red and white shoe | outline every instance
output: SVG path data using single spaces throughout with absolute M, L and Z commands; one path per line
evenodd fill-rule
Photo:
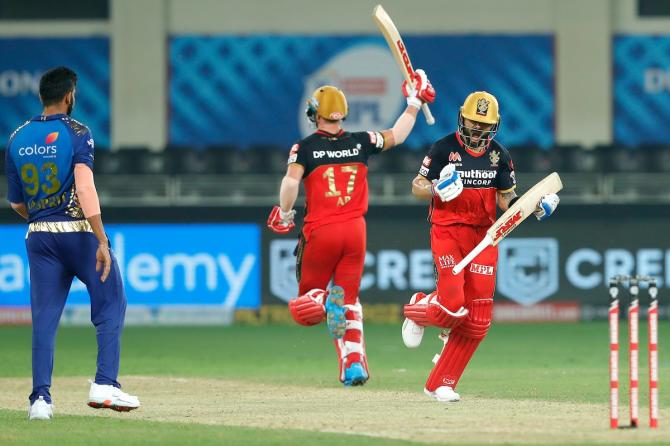
M 98 409 L 110 409 L 121 412 L 127 412 L 139 408 L 141 405 L 137 396 L 130 395 L 111 385 L 101 385 L 91 382 L 91 386 L 88 401 L 88 406 Z
M 452 387 L 446 386 L 440 386 L 434 391 L 430 391 L 424 388 L 425 394 L 439 402 L 456 402 L 460 401 L 460 395 L 454 391 Z

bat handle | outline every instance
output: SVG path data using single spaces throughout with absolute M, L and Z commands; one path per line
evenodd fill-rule
M 468 254 L 453 268 L 452 273 L 455 275 L 459 274 L 471 261 L 485 249 L 493 243 L 493 239 L 487 234 L 479 244 Z
M 429 125 L 433 125 L 435 123 L 435 119 L 432 114 L 427 104 L 425 102 L 421 107 L 427 122 Z

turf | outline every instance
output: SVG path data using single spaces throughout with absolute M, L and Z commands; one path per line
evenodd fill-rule
M 310 388 L 338 389 L 336 357 L 323 326 L 308 328 L 280 325 L 264 326 L 127 328 L 124 334 L 121 370 L 122 376 L 132 375 L 220 379 Z M 581 324 L 495 324 L 470 365 L 459 387 L 461 394 L 474 398 L 511 401 L 520 400 L 582 404 L 606 404 L 608 384 L 607 361 L 608 352 L 607 323 L 585 323 Z M 146 443 L 150 441 L 162 444 L 293 444 L 300 442 L 328 445 L 349 442 L 357 444 L 402 444 L 388 439 L 289 429 L 270 429 L 204 425 L 190 423 L 135 421 L 130 417 L 107 419 L 60 414 L 52 423 L 24 423 L 25 413 L 0 407 L 0 444 L 22 444 L 47 438 L 59 438 L 65 444 Z M 402 345 L 398 325 L 366 325 L 366 335 L 372 378 L 364 388 L 356 390 L 372 395 L 390 391 L 419 393 L 432 364 L 430 360 L 440 347 L 435 331 L 428 332 L 420 349 L 408 350 Z M 54 377 L 93 376 L 95 363 L 95 336 L 92 328 L 64 327 L 59 331 Z M 30 377 L 30 329 L 25 327 L 2 327 L 0 331 L 0 378 Z M 646 409 L 646 350 L 641 342 L 641 414 Z M 661 334 L 661 381 L 670 368 L 669 360 L 664 354 Z M 670 393 L 661 391 L 661 408 L 670 406 Z M 670 324 L 663 322 L 660 327 L 660 334 L 670 331 Z M 644 341 L 646 334 L 643 326 L 639 337 Z M 622 385 L 626 382 L 622 358 Z M 85 436 L 84 432 L 95 432 L 95 437 Z M 603 412 L 603 427 L 608 422 Z M 379 407 L 379 414 L 383 415 L 384 407 Z

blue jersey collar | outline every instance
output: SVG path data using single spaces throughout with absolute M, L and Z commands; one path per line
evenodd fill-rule
M 31 117 L 31 121 L 48 121 L 60 119 L 66 117 L 68 115 L 60 113 L 62 114 L 42 115 L 38 115 L 32 118 Z

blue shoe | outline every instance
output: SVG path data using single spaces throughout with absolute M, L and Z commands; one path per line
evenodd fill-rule
M 338 286 L 333 286 L 330 290 L 325 304 L 327 328 L 331 337 L 338 340 L 344 336 L 346 328 L 346 319 L 345 314 L 346 310 L 344 306 L 344 291 L 342 287 Z
M 357 386 L 365 384 L 368 379 L 368 374 L 360 362 L 355 362 L 345 369 L 344 377 L 344 386 Z

